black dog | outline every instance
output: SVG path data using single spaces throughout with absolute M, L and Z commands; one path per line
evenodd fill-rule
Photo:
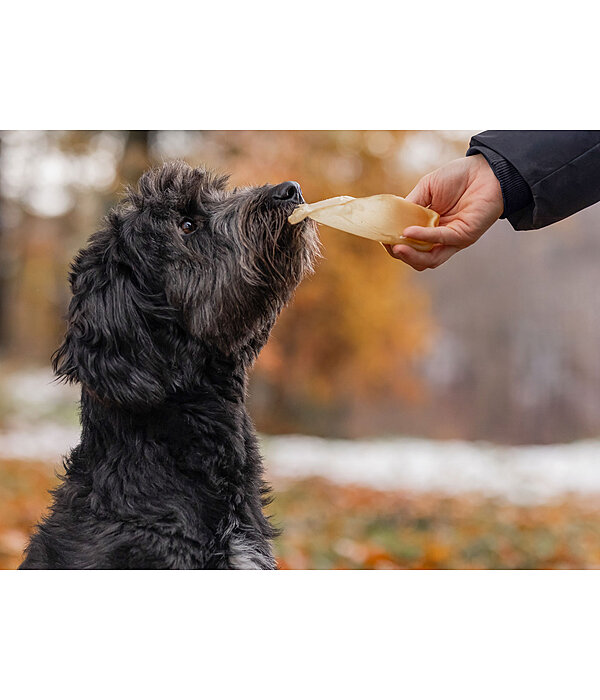
M 108 216 L 105 228 L 91 237 L 88 247 L 78 252 L 69 278 L 73 292 L 64 342 L 53 357 L 55 372 L 69 382 L 81 382 L 81 441 L 65 462 L 66 474 L 48 516 L 39 525 L 28 546 L 22 568 L 275 568 L 270 541 L 274 531 L 261 511 L 267 496 L 254 427 L 245 407 L 247 373 L 267 339 L 279 312 L 313 263 L 318 247 L 315 226 L 306 221 L 292 227 L 286 219 L 303 197 L 296 183 L 228 191 L 225 179 L 179 162 L 145 173 L 138 185 Z

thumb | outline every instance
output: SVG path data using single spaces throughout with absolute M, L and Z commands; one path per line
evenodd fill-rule
M 429 176 L 423 176 L 417 184 L 405 198 L 405 200 L 418 204 L 425 207 L 429 206 L 432 201 L 432 197 L 429 182 Z

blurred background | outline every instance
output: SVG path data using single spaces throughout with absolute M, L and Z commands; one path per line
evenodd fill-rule
M 388 256 L 379 244 L 320 227 L 324 255 L 314 276 L 301 285 L 291 306 L 283 313 L 253 372 L 249 407 L 260 432 L 269 477 L 277 495 L 269 510 L 284 532 L 275 545 L 281 568 L 594 568 L 600 565 L 600 309 L 597 298 L 600 261 L 600 206 L 595 206 L 539 232 L 517 232 L 501 220 L 475 245 L 436 270 L 420 274 Z M 69 296 L 67 276 L 70 260 L 122 193 L 150 165 L 174 158 L 230 173 L 232 186 L 298 180 L 308 202 L 338 195 L 407 194 L 421 175 L 465 153 L 472 132 L 360 131 L 106 131 L 0 131 L 0 568 L 16 568 L 31 528 L 50 501 L 46 490 L 56 485 L 63 454 L 78 441 L 77 390 L 52 383 L 49 358 L 61 339 Z

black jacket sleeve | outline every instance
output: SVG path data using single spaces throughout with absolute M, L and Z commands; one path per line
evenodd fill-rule
M 600 200 L 600 131 L 486 131 L 472 137 L 467 155 L 481 153 L 487 160 L 499 181 L 502 189 L 504 204 L 503 218 L 507 218 L 516 230 L 538 229 L 563 219 L 591 205 Z

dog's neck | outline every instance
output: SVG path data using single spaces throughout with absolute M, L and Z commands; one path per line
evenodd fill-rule
M 149 452 L 156 456 L 151 461 L 170 473 L 173 469 L 189 473 L 211 470 L 216 473 L 223 469 L 222 477 L 231 468 L 242 470 L 248 459 L 248 445 L 254 440 L 253 429 L 245 407 L 245 372 L 234 376 L 230 376 L 215 385 L 214 381 L 202 382 L 171 394 L 159 405 L 149 407 L 145 410 L 120 408 L 104 403 L 83 389 L 81 402 L 82 448 L 107 455 L 107 464 L 112 462 L 115 470 L 128 472 L 126 465 L 144 460 Z
M 84 437 L 98 432 L 103 434 L 112 429 L 116 434 L 112 437 L 118 441 L 120 436 L 129 442 L 134 434 L 137 442 L 140 438 L 151 440 L 159 437 L 167 442 L 180 440 L 182 431 L 187 434 L 203 431 L 207 425 L 214 423 L 234 433 L 241 433 L 246 419 L 245 403 L 247 378 L 243 370 L 232 374 L 222 375 L 217 382 L 213 376 L 208 378 L 202 373 L 196 381 L 182 388 L 172 390 L 160 404 L 143 407 L 121 407 L 100 399 L 90 390 L 83 388 L 81 399 L 81 417 Z
M 213 491 L 215 482 L 227 491 L 243 493 L 248 491 L 248 480 L 253 480 L 261 469 L 255 431 L 245 407 L 247 376 L 244 364 L 234 364 L 220 360 L 195 364 L 194 372 L 188 371 L 179 375 L 189 379 L 178 381 L 160 404 L 143 407 L 118 406 L 102 401 L 84 388 L 82 392 L 81 411 L 82 432 L 81 450 L 106 456 L 102 475 L 96 472 L 93 479 L 96 485 L 105 477 L 111 480 L 115 474 L 120 482 L 134 484 L 139 477 L 133 465 L 147 462 L 154 465 L 152 480 L 165 493 L 192 479 L 194 486 L 206 491 Z M 183 482 L 172 477 L 175 473 L 180 474 Z

